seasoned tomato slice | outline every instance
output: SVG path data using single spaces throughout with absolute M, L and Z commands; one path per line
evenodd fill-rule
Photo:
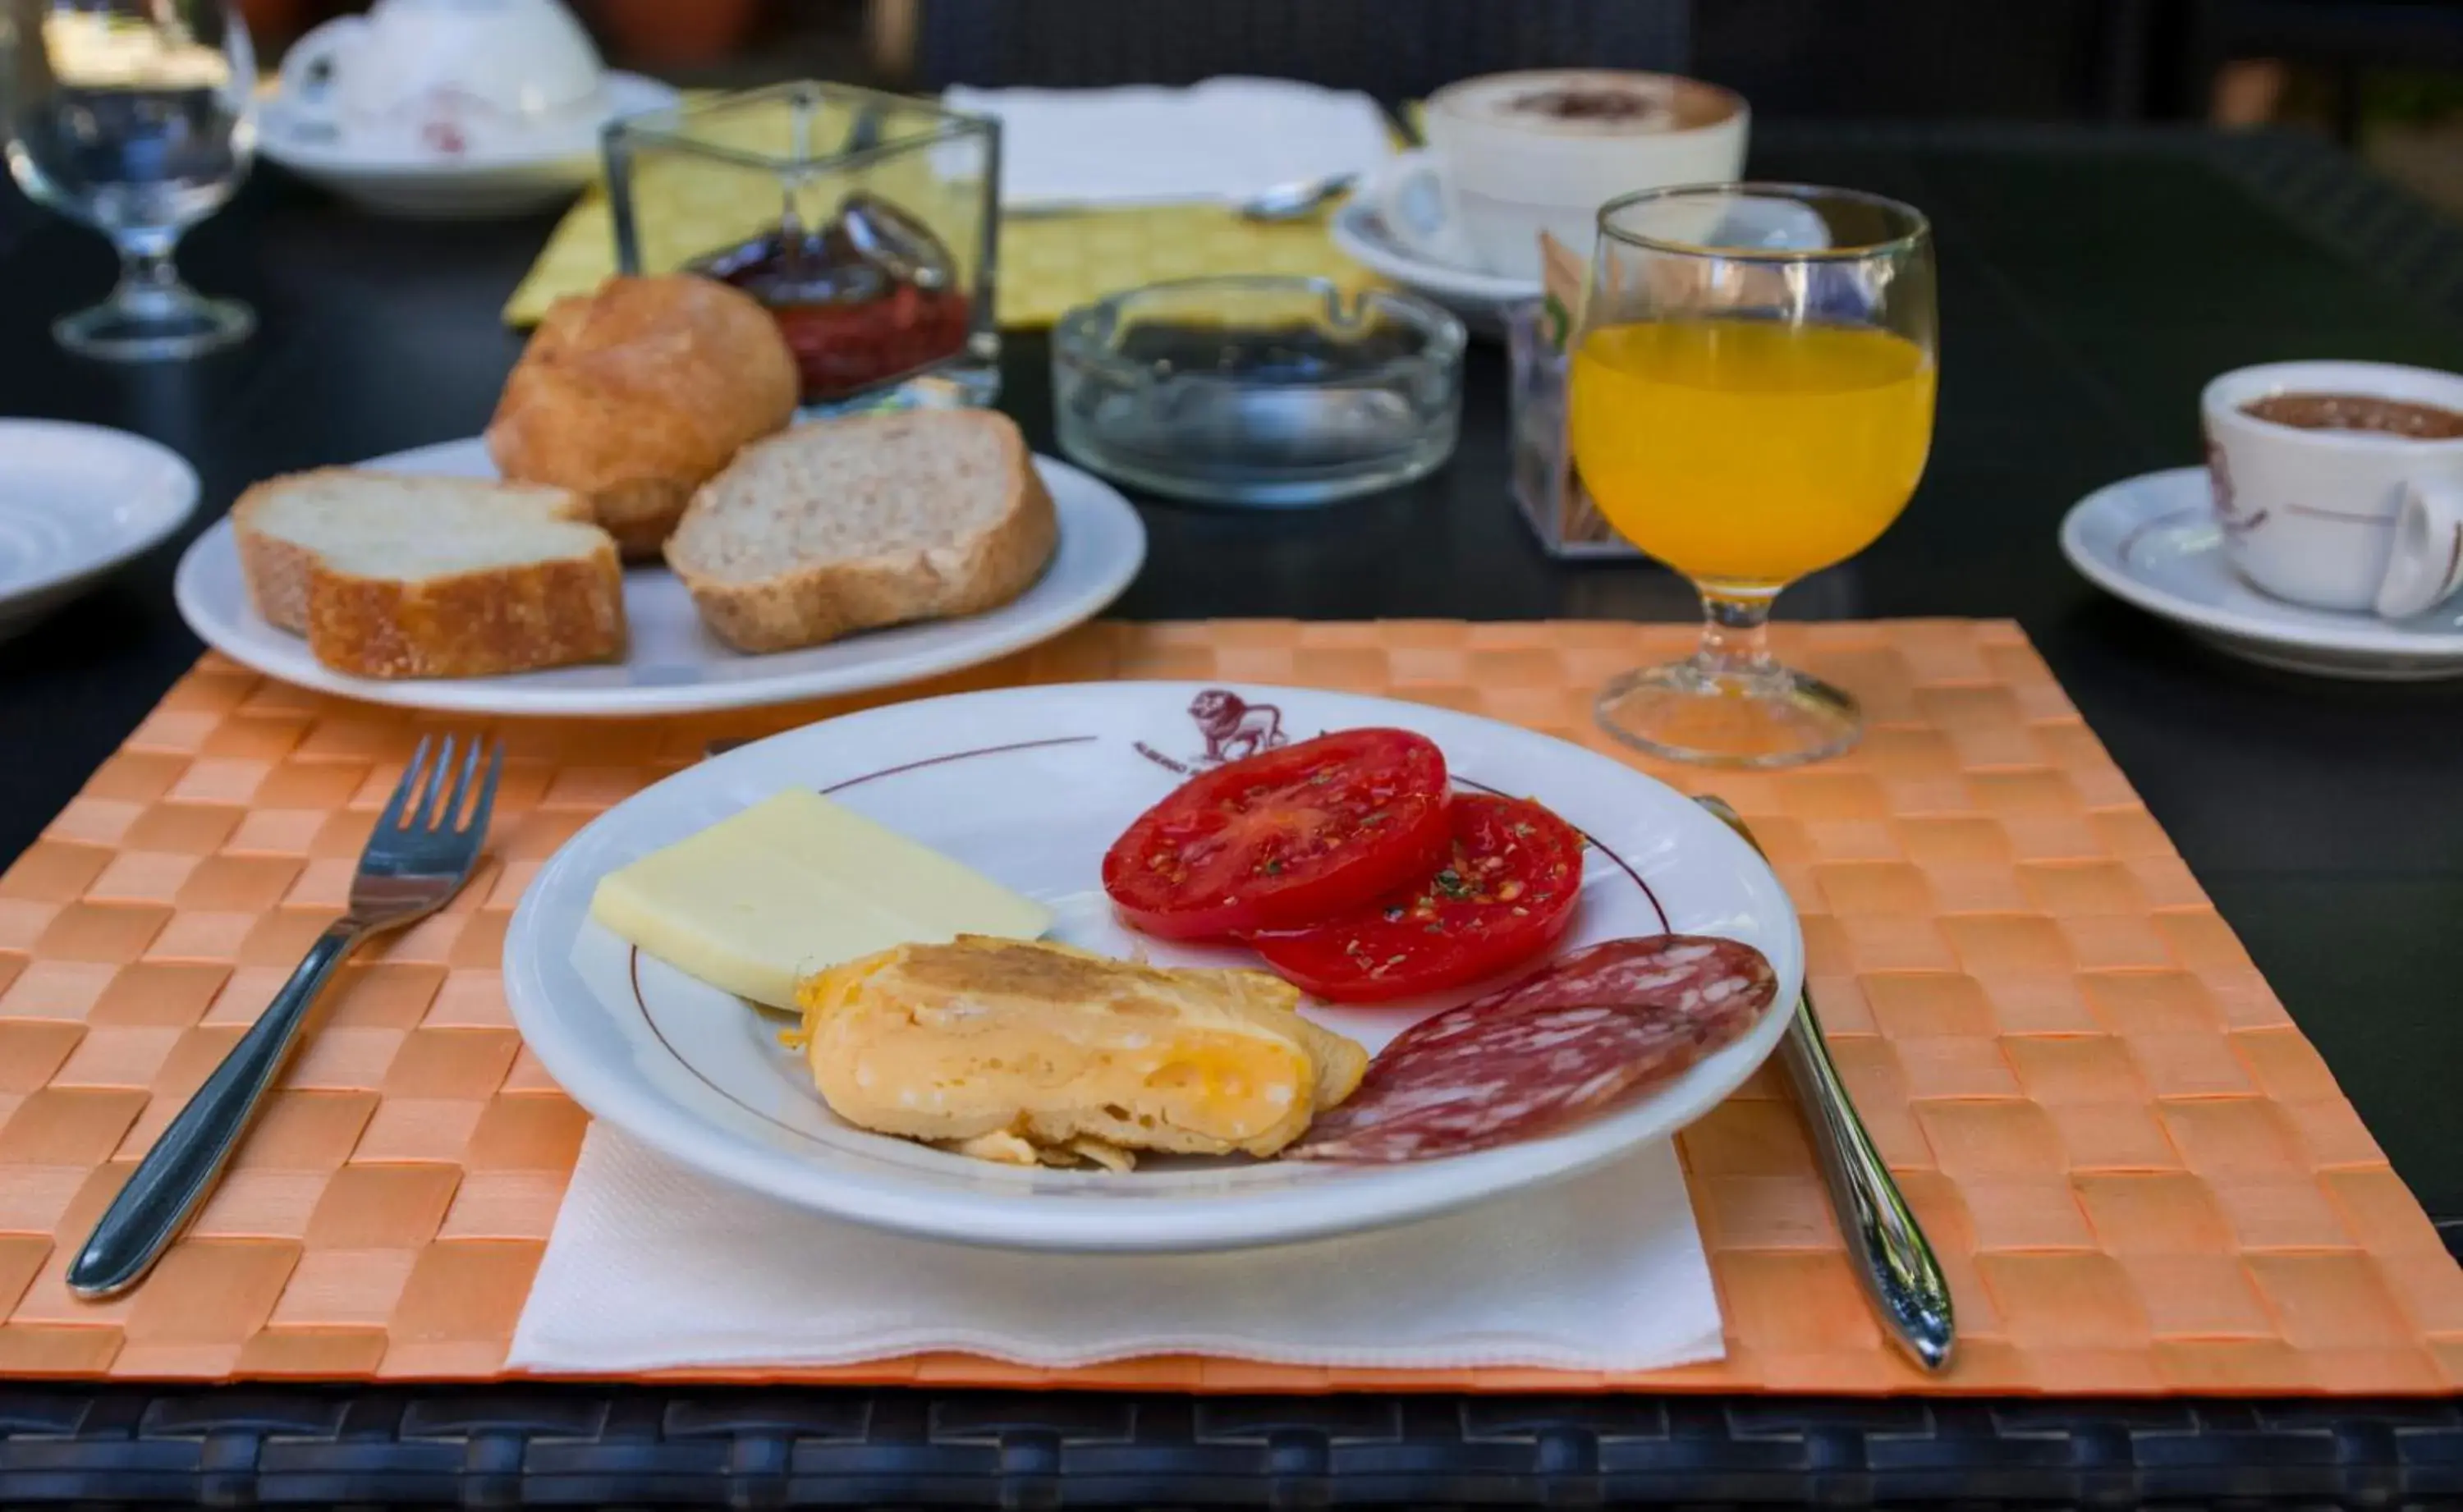
M 1425 737 L 1398 729 L 1369 728 L 1334 733 L 1236 761 L 1192 778 L 1133 822 L 1107 853 L 1101 870 L 1102 885 L 1125 918 L 1138 929 L 1171 939 L 1211 938 L 1309 923 L 1341 915 L 1430 871 L 1448 844 L 1448 780 L 1442 752 Z
M 1451 853 L 1440 867 L 1350 917 L 1297 930 L 1255 934 L 1252 941 L 1275 971 L 1305 990 L 1333 1002 L 1378 1002 L 1458 986 L 1499 973 L 1540 953 L 1560 937 L 1570 923 L 1580 885 L 1583 842 L 1578 831 L 1535 802 L 1468 792 L 1451 800 Z

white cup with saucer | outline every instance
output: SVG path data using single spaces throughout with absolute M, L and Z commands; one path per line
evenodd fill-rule
M 2463 586 L 2463 375 L 2371 362 L 2303 361 L 2261 365 L 2227 373 L 2208 384 L 2201 400 L 2215 513 L 2228 561 L 2252 587 L 2285 601 L 2320 609 L 2407 619 L 2433 608 Z
M 1405 156 L 1367 192 L 1394 240 L 1418 257 L 1537 284 L 1541 276 L 1537 234 L 1546 230 L 1567 248 L 1587 252 L 1599 205 L 1619 195 L 1671 184 L 1735 181 L 1742 173 L 1750 114 L 1742 97 L 1712 85 L 1669 75 L 1597 70 L 1540 70 L 1478 76 L 1447 86 L 1429 97 L 1424 119 L 1428 150 Z
M 411 140 L 432 152 L 457 154 L 510 142 L 522 135 L 597 112 L 605 75 L 588 32 L 557 0 L 380 0 L 365 16 L 339 16 L 314 29 L 290 49 L 281 71 L 281 113 L 294 129 L 377 147 L 397 147 Z

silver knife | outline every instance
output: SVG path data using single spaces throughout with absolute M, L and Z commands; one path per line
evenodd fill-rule
M 1835 1215 L 1865 1293 L 1897 1343 L 1926 1371 L 1940 1372 L 1949 1365 L 1956 1338 L 1951 1297 L 1929 1243 L 1857 1114 L 1826 1048 L 1808 992 L 1800 994 L 1777 1054 L 1811 1136 Z M 1761 853 L 1757 841 L 1740 815 L 1720 798 L 1705 794 L 1695 800 Z

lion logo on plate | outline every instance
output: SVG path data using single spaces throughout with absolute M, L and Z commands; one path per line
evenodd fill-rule
M 1281 728 L 1281 712 L 1274 705 L 1249 702 L 1227 689 L 1209 689 L 1199 693 L 1188 709 L 1207 745 L 1202 760 L 1215 765 L 1244 759 L 1285 745 L 1288 741 Z
M 1206 745 L 1203 752 L 1184 760 L 1166 755 L 1139 741 L 1133 746 L 1145 759 L 1184 776 L 1197 769 L 1245 759 L 1289 744 L 1282 726 L 1282 712 L 1275 705 L 1251 702 L 1227 689 L 1205 689 L 1197 695 L 1187 709 Z

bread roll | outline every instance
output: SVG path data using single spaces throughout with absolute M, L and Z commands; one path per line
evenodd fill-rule
M 796 407 L 800 384 L 795 359 L 768 312 L 750 296 L 710 279 L 681 275 L 610 278 L 595 294 L 556 300 L 507 382 L 485 440 L 506 479 L 570 488 L 590 499 L 598 519 L 629 559 L 654 559 L 697 486 L 719 471 L 741 446 L 784 426 Z

